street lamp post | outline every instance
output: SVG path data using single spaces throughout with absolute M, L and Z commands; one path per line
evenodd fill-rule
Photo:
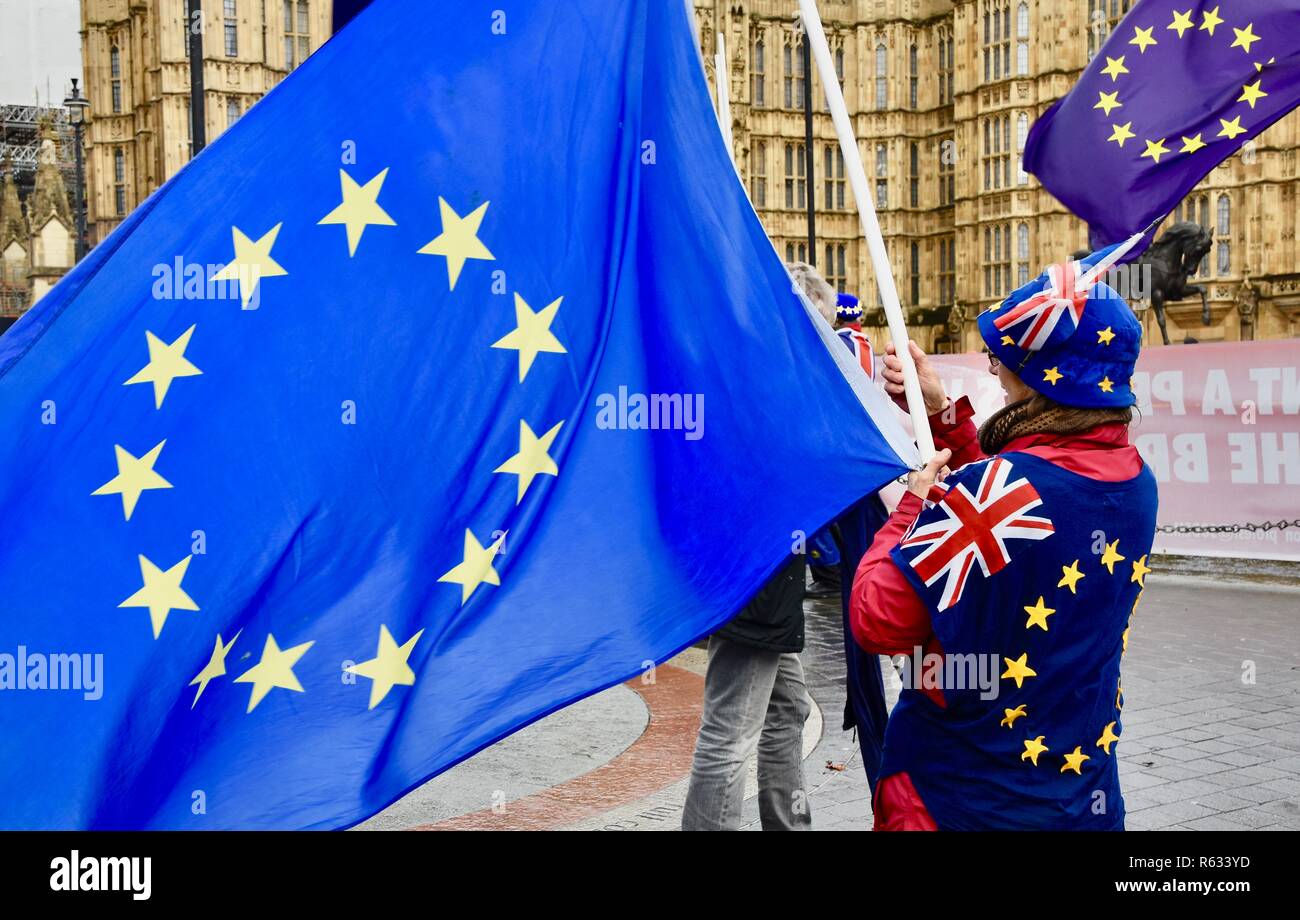
M 90 104 L 80 91 L 77 78 L 71 78 L 71 93 L 64 99 L 63 104 L 68 111 L 70 121 L 74 129 L 75 158 L 76 168 L 75 205 L 76 238 L 75 243 L 75 257 L 78 262 L 86 255 L 87 228 L 84 163 L 83 152 L 83 130 L 86 111 Z

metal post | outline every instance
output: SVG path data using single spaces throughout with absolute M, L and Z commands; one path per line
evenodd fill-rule
M 190 73 L 191 157 L 195 156 L 206 146 L 206 135 L 204 69 L 204 23 L 202 5 L 202 0 L 189 0 L 190 17 L 186 24 L 190 61 Z
M 805 26 L 802 47 L 804 82 L 805 134 L 805 161 L 807 204 L 808 265 L 816 267 L 815 194 L 814 167 L 815 161 L 813 141 L 812 81 L 811 55 L 808 30 Z
M 83 151 L 83 125 L 79 119 L 74 126 L 75 159 L 76 169 L 76 211 L 75 218 L 76 226 L 75 259 L 78 263 L 87 253 L 87 219 Z

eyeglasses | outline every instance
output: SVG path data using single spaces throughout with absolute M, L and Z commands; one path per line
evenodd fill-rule
M 985 352 L 989 360 L 990 370 L 995 371 L 1000 366 L 1000 362 L 996 355 L 993 354 L 990 349 L 985 348 Z

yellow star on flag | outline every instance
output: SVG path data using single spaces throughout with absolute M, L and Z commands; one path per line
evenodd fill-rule
M 1146 29 L 1135 27 L 1135 36 L 1128 43 L 1133 45 L 1137 45 L 1140 53 L 1144 53 L 1147 47 L 1151 45 L 1157 44 L 1157 40 L 1152 36 L 1153 26 Z
M 1105 75 L 1110 76 L 1113 82 L 1117 81 L 1118 76 L 1129 73 L 1128 69 L 1124 65 L 1125 56 L 1113 58 L 1106 56 L 1107 66 L 1100 71 Z
M 1169 152 L 1165 145 L 1165 138 L 1153 142 L 1149 140 L 1145 141 L 1146 148 L 1141 157 L 1148 157 L 1152 158 L 1154 162 L 1158 163 L 1161 156 Z
M 1144 564 L 1148 556 L 1144 555 L 1139 559 L 1132 562 L 1133 571 L 1130 579 L 1131 583 L 1137 583 L 1143 588 L 1145 576 L 1153 570 Z
M 1081 746 L 1076 746 L 1074 751 L 1064 755 L 1065 764 L 1061 768 L 1059 772 L 1063 773 L 1072 770 L 1077 774 L 1081 776 L 1081 767 L 1084 761 L 1091 759 L 1089 755 L 1081 753 Z
M 1118 91 L 1109 93 L 1103 92 L 1099 92 L 1099 101 L 1092 107 L 1095 109 L 1103 109 L 1105 115 L 1109 116 L 1110 112 L 1115 108 L 1122 107 L 1123 104 L 1117 100 Z
M 1125 142 L 1129 139 L 1135 136 L 1131 130 L 1132 120 L 1122 125 L 1116 124 L 1112 125 L 1112 132 L 1107 142 L 1115 142 L 1122 148 Z
M 246 713 L 251 713 L 272 689 L 279 688 L 305 693 L 292 668 L 315 643 L 311 641 L 283 650 L 278 645 L 272 634 L 268 634 L 261 659 L 257 664 L 236 678 L 234 682 L 253 684 Z
M 1018 688 L 1022 687 L 1024 679 L 1037 676 L 1036 672 L 1027 666 L 1027 653 L 1023 653 L 1018 659 L 1013 660 L 1004 656 L 1007 669 L 1000 677 L 1014 679 Z
M 201 375 L 202 371 L 185 358 L 184 354 L 196 325 L 192 325 L 171 344 L 165 343 L 151 332 L 146 330 L 146 339 L 150 360 L 148 364 L 123 384 L 128 385 L 148 382 L 153 384 L 156 408 L 160 408 L 173 380 L 177 378 Z
M 340 169 L 340 178 L 342 202 L 328 214 L 318 221 L 318 225 L 345 225 L 346 234 L 350 257 L 354 256 L 367 225 L 395 226 L 397 222 L 376 202 L 390 168 L 385 168 L 363 186 L 357 184 L 347 172 Z
M 240 629 L 229 643 L 223 644 L 221 634 L 216 635 L 215 645 L 208 662 L 204 667 L 191 681 L 189 686 L 198 685 L 198 689 L 190 707 L 193 709 L 210 680 L 226 675 L 225 659 L 231 648 L 242 633 Z
M 1057 587 L 1068 587 L 1072 594 L 1077 594 L 1076 585 L 1078 581 L 1086 576 L 1078 570 L 1079 560 L 1077 559 L 1068 566 L 1062 566 L 1063 575 L 1060 581 L 1058 582 Z
M 1026 708 L 1026 704 L 1021 704 L 1013 708 L 1004 708 L 1004 717 L 999 724 L 1008 728 L 1013 727 L 1015 721 L 1019 718 L 1027 715 Z
M 1202 134 L 1198 133 L 1192 137 L 1181 137 L 1183 145 L 1179 152 L 1184 153 L 1192 153 L 1206 146 L 1205 142 L 1202 139 Z
M 1253 23 L 1248 23 L 1244 30 L 1233 27 L 1235 38 L 1230 47 L 1241 47 L 1248 54 L 1250 50 L 1250 47 L 1254 42 L 1259 40 L 1259 37 L 1253 33 Z
M 277 223 L 271 230 L 254 242 L 237 227 L 232 227 L 232 235 L 235 253 L 234 259 L 213 276 L 213 280 L 224 281 L 237 281 L 240 287 L 242 306 L 246 310 L 258 288 L 261 279 L 287 275 L 287 271 L 272 258 L 271 252 L 283 223 Z
M 1185 12 L 1173 11 L 1173 20 L 1167 27 L 1168 30 L 1175 30 L 1181 40 L 1185 31 L 1194 27 L 1191 17 L 1191 9 Z
M 503 533 L 488 547 L 482 546 L 470 530 L 466 529 L 464 539 L 463 561 L 441 576 L 437 581 L 459 584 L 462 589 L 462 607 L 478 587 L 484 583 L 495 586 L 500 586 L 500 578 L 493 565 L 493 560 L 499 551 L 505 537 Z
M 520 420 L 519 451 L 495 469 L 493 473 L 510 473 L 518 476 L 517 504 L 521 502 L 530 484 L 537 475 L 558 476 L 558 466 L 550 456 L 549 451 L 564 421 L 557 424 L 539 438 L 525 421 Z
M 515 297 L 516 329 L 494 343 L 491 347 L 517 350 L 519 354 L 519 381 L 523 382 L 538 353 L 566 353 L 566 349 L 551 331 L 550 327 L 562 302 L 562 296 L 535 313 L 524 299 L 516 292 Z
M 180 587 L 193 556 L 188 556 L 165 571 L 141 554 L 138 559 L 144 586 L 118 605 L 119 608 L 140 607 L 149 609 L 154 639 L 158 638 L 171 610 L 196 611 L 200 609 L 190 596 Z
M 453 290 L 466 261 L 471 259 L 492 261 L 496 258 L 479 239 L 477 235 L 489 203 L 485 202 L 466 217 L 459 216 L 440 195 L 439 204 L 443 230 L 440 235 L 417 251 L 421 254 L 445 256 L 449 280 L 449 290 Z
M 1042 743 L 1045 736 L 1040 735 L 1033 739 L 1028 739 L 1023 742 L 1025 749 L 1021 756 L 1021 761 L 1030 760 L 1034 766 L 1038 766 L 1038 755 L 1049 750 L 1046 745 Z
M 395 685 L 410 686 L 415 683 L 415 674 L 408 664 L 409 656 L 424 630 L 419 630 L 401 646 L 397 645 L 386 625 L 381 624 L 376 657 L 358 664 L 347 666 L 345 670 L 372 680 L 368 709 L 373 709 L 384 699 Z
M 1102 748 L 1107 755 L 1111 754 L 1110 747 L 1115 741 L 1119 740 L 1119 736 L 1113 733 L 1113 729 L 1117 722 L 1113 721 L 1105 725 L 1102 735 L 1096 742 L 1096 746 Z
M 1254 62 L 1254 66 L 1257 72 L 1261 72 L 1263 67 L 1267 65 L 1272 65 L 1276 61 L 1275 57 L 1271 57 L 1267 62 Z
M 1061 379 L 1065 376 L 1059 372 L 1058 368 L 1054 366 L 1054 367 L 1046 369 L 1044 372 L 1044 382 L 1050 382 L 1053 386 Z
M 1247 102 L 1253 110 L 1259 99 L 1265 97 L 1269 94 L 1260 88 L 1261 80 L 1257 80 L 1252 84 L 1243 85 L 1243 94 L 1235 101 L 1242 102 Z
M 1233 139 L 1238 135 L 1245 132 L 1247 129 L 1241 126 L 1240 121 L 1241 116 L 1236 116 L 1233 120 L 1228 120 L 1220 118 L 1222 129 L 1217 136 Z
M 1199 27 L 1199 30 L 1206 30 L 1212 36 L 1217 25 L 1224 21 L 1217 15 L 1221 7 L 1217 6 L 1212 10 L 1202 13 L 1203 17 L 1202 23 Z
M 1104 552 L 1100 560 L 1101 564 L 1106 566 L 1110 574 L 1114 575 L 1114 566 L 1116 562 L 1124 561 L 1126 557 L 1118 553 L 1117 547 L 1120 540 L 1117 539 L 1111 543 L 1106 544 Z
M 1044 597 L 1040 596 L 1035 605 L 1027 606 L 1023 608 L 1029 616 L 1026 626 L 1027 629 L 1033 626 L 1038 626 L 1045 631 L 1048 631 L 1047 617 L 1056 613 L 1055 609 L 1046 607 Z
M 167 441 L 163 440 L 143 456 L 137 458 L 119 445 L 114 446 L 118 474 L 90 494 L 95 495 L 121 494 L 124 518 L 129 521 L 142 492 L 148 490 L 173 488 L 172 484 L 152 469 Z
M 1108 376 L 1105 376 L 1102 380 L 1097 383 L 1102 392 L 1109 393 L 1113 392 L 1114 383 L 1110 380 Z
M 1109 345 L 1115 336 L 1111 327 L 1109 326 L 1104 329 L 1098 331 L 1098 344 Z

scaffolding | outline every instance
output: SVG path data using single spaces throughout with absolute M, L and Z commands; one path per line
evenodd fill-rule
M 75 134 L 66 109 L 28 104 L 24 105 L 0 104 L 0 165 L 7 157 L 11 158 L 20 197 L 25 200 L 32 187 L 39 156 L 39 127 L 42 119 L 51 118 L 56 133 L 58 163 L 71 200 L 75 186 Z

